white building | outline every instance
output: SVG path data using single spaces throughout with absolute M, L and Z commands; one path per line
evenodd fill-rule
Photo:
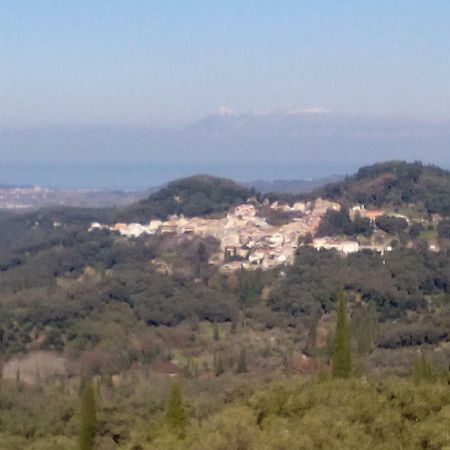
M 305 212 L 307 208 L 306 203 L 304 202 L 295 202 L 293 205 L 292 210 L 295 211 Z
M 325 238 L 318 238 L 314 239 L 312 245 L 316 250 L 325 249 L 329 250 L 334 249 L 345 254 L 355 253 L 359 251 L 359 244 L 357 241 L 345 240 L 341 240 L 324 237 Z
M 256 214 L 256 210 L 254 205 L 250 204 L 244 204 L 236 206 L 232 212 L 235 216 L 240 217 L 254 217 Z

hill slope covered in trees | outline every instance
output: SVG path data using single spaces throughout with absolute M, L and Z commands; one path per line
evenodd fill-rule
M 250 196 L 255 195 L 255 191 L 239 185 L 232 180 L 204 175 L 198 175 L 173 181 L 147 198 L 136 203 L 127 208 L 118 211 L 117 218 L 121 220 L 141 222 L 145 222 L 152 218 L 164 219 L 173 214 L 182 214 L 189 217 L 223 213 L 236 204 L 245 202 Z
M 312 196 L 322 195 L 333 200 L 350 203 L 359 203 L 374 206 L 381 206 L 387 204 L 400 205 L 406 203 L 414 203 L 423 205 L 429 213 L 438 213 L 446 215 L 450 214 L 450 172 L 434 166 L 425 165 L 419 162 L 409 163 L 397 161 L 385 162 L 361 168 L 357 173 L 337 183 L 330 184 L 314 192 Z
M 0 214 L 0 363 L 4 369 L 0 397 L 0 440 L 5 450 L 73 449 L 81 427 L 79 390 L 85 380 L 94 380 L 98 417 L 95 440 L 98 449 L 194 449 L 356 448 L 443 448 L 450 443 L 447 430 L 450 347 L 450 228 L 439 228 L 427 214 L 419 231 L 412 220 L 407 229 L 389 230 L 384 222 L 372 234 L 389 242 L 398 241 L 388 253 L 366 250 L 345 256 L 334 250 L 317 250 L 307 245 L 299 245 L 293 265 L 265 270 L 224 272 L 208 262 L 220 246 L 216 238 L 193 235 L 155 234 L 129 238 L 107 229 L 88 230 L 91 221 L 109 222 L 122 213 L 125 220 L 145 221 L 174 214 L 218 216 L 255 193 L 228 180 L 200 176 L 173 182 L 143 201 L 123 210 L 62 208 L 41 210 L 30 214 Z M 427 211 L 445 213 L 448 172 L 419 164 L 387 163 L 361 169 L 356 175 L 315 193 L 342 201 L 403 207 L 411 202 L 439 205 Z M 333 356 L 336 352 L 337 299 L 345 298 L 345 349 L 351 353 L 344 381 L 333 379 Z M 183 407 L 182 429 L 175 430 L 168 405 L 164 411 L 173 377 L 178 378 L 182 389 L 175 403 Z M 410 380 L 420 355 L 427 357 L 427 380 L 419 385 Z M 440 251 L 431 251 L 425 239 L 431 234 Z M 356 229 L 354 239 L 372 239 Z M 269 387 L 272 380 L 282 380 L 281 384 Z M 334 425 L 323 431 L 324 420 Z

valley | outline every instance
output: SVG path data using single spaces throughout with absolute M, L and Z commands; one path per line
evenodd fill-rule
M 221 177 L 197 176 L 176 180 L 136 202 L 110 208 L 49 207 L 16 213 L 4 212 L 0 215 L 0 340 L 2 384 L 0 407 L 0 434 L 5 450 L 58 448 L 72 450 L 77 437 L 80 388 L 92 385 L 98 402 L 98 445 L 100 449 L 219 448 L 229 442 L 228 430 L 243 427 L 232 448 L 276 448 L 281 439 L 287 449 L 300 441 L 307 449 L 310 441 L 327 443 L 329 438 L 307 431 L 306 424 L 321 423 L 328 414 L 339 414 L 350 432 L 343 438 L 335 428 L 329 434 L 343 448 L 356 448 L 362 440 L 374 446 L 381 442 L 388 449 L 394 441 L 405 448 L 419 448 L 424 435 L 436 448 L 447 443 L 445 432 L 430 432 L 428 423 L 444 423 L 448 406 L 450 343 L 450 173 L 421 163 L 388 162 L 362 168 L 353 176 L 308 193 L 261 193 Z M 183 395 L 183 428 L 170 426 L 168 399 Z M 401 432 L 382 439 L 366 424 L 367 415 L 376 416 L 383 434 L 394 425 Z M 342 373 L 336 373 L 340 332 L 349 358 Z M 420 419 L 406 417 L 422 396 L 437 406 L 424 408 Z M 301 436 L 296 431 L 296 422 L 303 425 Z

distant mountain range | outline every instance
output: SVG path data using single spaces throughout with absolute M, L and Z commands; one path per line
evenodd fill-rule
M 446 122 L 430 122 L 417 119 L 400 117 L 379 117 L 352 113 L 332 112 L 320 109 L 283 109 L 278 111 L 239 113 L 223 108 L 218 112 L 180 129 L 161 129 L 145 127 L 117 126 L 54 127 L 29 130 L 0 130 L 0 152 L 3 162 L 18 162 L 76 164 L 124 164 L 147 165 L 152 178 L 147 184 L 161 184 L 172 179 L 197 173 L 209 173 L 239 180 L 260 179 L 303 179 L 327 177 L 337 173 L 351 173 L 361 166 L 382 160 L 397 159 L 412 161 L 420 159 L 446 167 L 450 167 L 450 124 Z M 95 176 L 102 177 L 102 172 L 98 171 Z

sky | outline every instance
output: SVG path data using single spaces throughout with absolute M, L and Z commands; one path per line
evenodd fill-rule
M 269 110 L 285 105 L 387 116 L 411 116 L 431 120 L 450 120 L 450 1 L 381 0 L 377 1 L 355 0 L 294 0 L 228 0 L 224 1 L 174 0 L 157 1 L 145 0 L 1 0 L 0 8 L 0 128 L 30 128 L 59 125 L 109 124 L 170 127 L 186 125 L 224 106 L 240 111 Z

